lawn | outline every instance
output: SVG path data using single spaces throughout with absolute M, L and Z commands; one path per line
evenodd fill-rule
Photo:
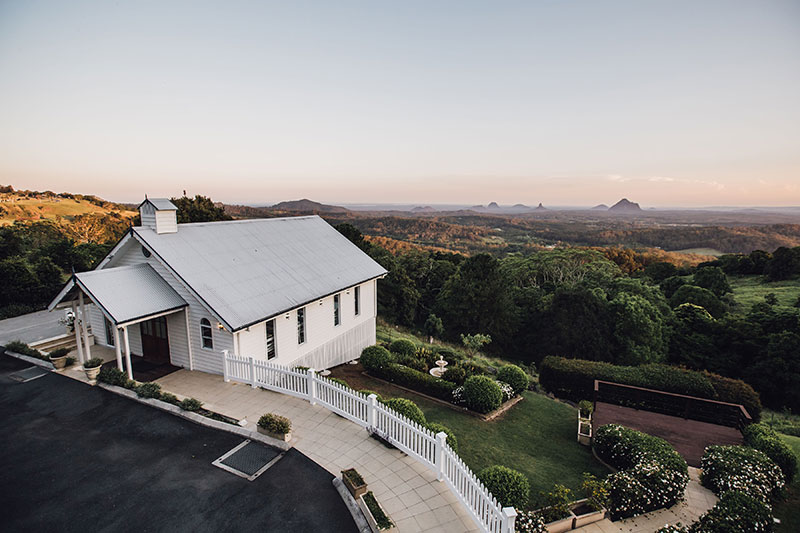
M 560 483 L 575 491 L 574 500 L 582 496 L 579 492 L 583 472 L 590 472 L 601 478 L 609 472 L 594 459 L 588 447 L 581 446 L 576 440 L 576 409 L 535 392 L 524 392 L 525 399 L 499 418 L 488 422 L 394 386 L 363 375 L 361 365 L 343 365 L 333 370 L 333 376 L 345 379 L 351 387 L 358 389 L 370 389 L 385 397 L 404 397 L 412 400 L 423 410 L 429 422 L 439 422 L 452 429 L 458 440 L 460 456 L 474 472 L 498 463 L 526 474 L 531 486 L 531 508 L 541 507 L 540 491 L 550 491 L 555 483 Z
M 800 478 L 796 478 L 792 484 L 788 489 L 788 499 L 775 505 L 774 512 L 775 516 L 781 520 L 781 524 L 775 528 L 777 532 L 785 532 L 787 533 L 800 531 Z M 792 448 L 796 455 L 800 458 L 800 437 L 785 435 L 781 434 L 781 438 Z
M 793 307 L 800 296 L 800 279 L 788 280 L 773 282 L 768 282 L 761 276 L 746 276 L 736 277 L 730 276 L 729 282 L 733 290 L 733 295 L 736 302 L 740 305 L 743 312 L 748 312 L 753 304 L 759 302 L 763 302 L 766 295 L 770 293 L 774 293 L 778 299 L 778 305 L 786 307 Z

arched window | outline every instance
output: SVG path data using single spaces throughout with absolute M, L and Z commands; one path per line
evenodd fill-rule
M 202 347 L 208 349 L 213 349 L 213 344 L 212 329 L 211 324 L 209 320 L 204 318 L 200 320 L 201 338 Z

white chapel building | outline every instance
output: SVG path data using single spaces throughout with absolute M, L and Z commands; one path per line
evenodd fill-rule
M 131 362 L 144 361 L 218 374 L 223 374 L 223 351 L 283 365 L 328 368 L 359 357 L 362 348 L 376 343 L 377 281 L 388 272 L 321 218 L 314 216 L 177 224 L 177 208 L 168 199 L 146 199 L 139 207 L 142 223 L 128 232 L 93 271 L 74 274 L 49 307 L 70 307 L 81 316 L 83 308 L 96 344 L 112 347 L 117 352 L 117 364 L 133 378 Z M 87 328 L 76 327 L 76 334 L 89 347 Z

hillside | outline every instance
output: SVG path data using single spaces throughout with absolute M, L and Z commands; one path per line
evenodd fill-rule
M 281 202 L 272 206 L 271 208 L 278 211 L 302 212 L 307 213 L 346 213 L 350 211 L 343 207 L 323 204 L 321 203 L 306 199 L 301 199 L 301 200 Z
M 0 225 L 12 224 L 17 221 L 26 222 L 33 222 L 50 220 L 55 221 L 62 219 L 70 221 L 82 215 L 94 215 L 107 216 L 112 215 L 116 218 L 129 218 L 138 214 L 122 205 L 106 201 L 94 196 L 86 196 L 77 194 L 30 191 L 15 191 L 9 187 L 4 187 L 0 195 Z

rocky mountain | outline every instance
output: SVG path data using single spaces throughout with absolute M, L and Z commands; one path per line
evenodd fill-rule
M 300 199 L 302 200 L 286 201 L 271 206 L 271 209 L 283 211 L 320 213 L 346 213 L 350 211 L 343 207 L 323 204 L 307 199 Z
M 418 213 L 428 213 L 437 212 L 435 211 L 437 210 L 430 206 L 417 206 L 413 208 L 412 207 L 411 212 Z
M 612 206 L 608 210 L 609 212 L 622 213 L 631 213 L 640 212 L 641 208 L 638 203 L 632 202 L 627 199 L 628 198 L 624 198 Z
M 540 211 L 547 210 L 547 208 L 542 205 L 541 201 L 535 209 L 536 211 Z
M 605 204 L 600 204 L 591 208 L 591 210 L 595 210 L 600 211 L 600 210 L 604 211 L 609 209 L 609 207 Z
M 488 204 L 487 209 L 500 209 L 500 207 L 496 202 L 492 202 Z

